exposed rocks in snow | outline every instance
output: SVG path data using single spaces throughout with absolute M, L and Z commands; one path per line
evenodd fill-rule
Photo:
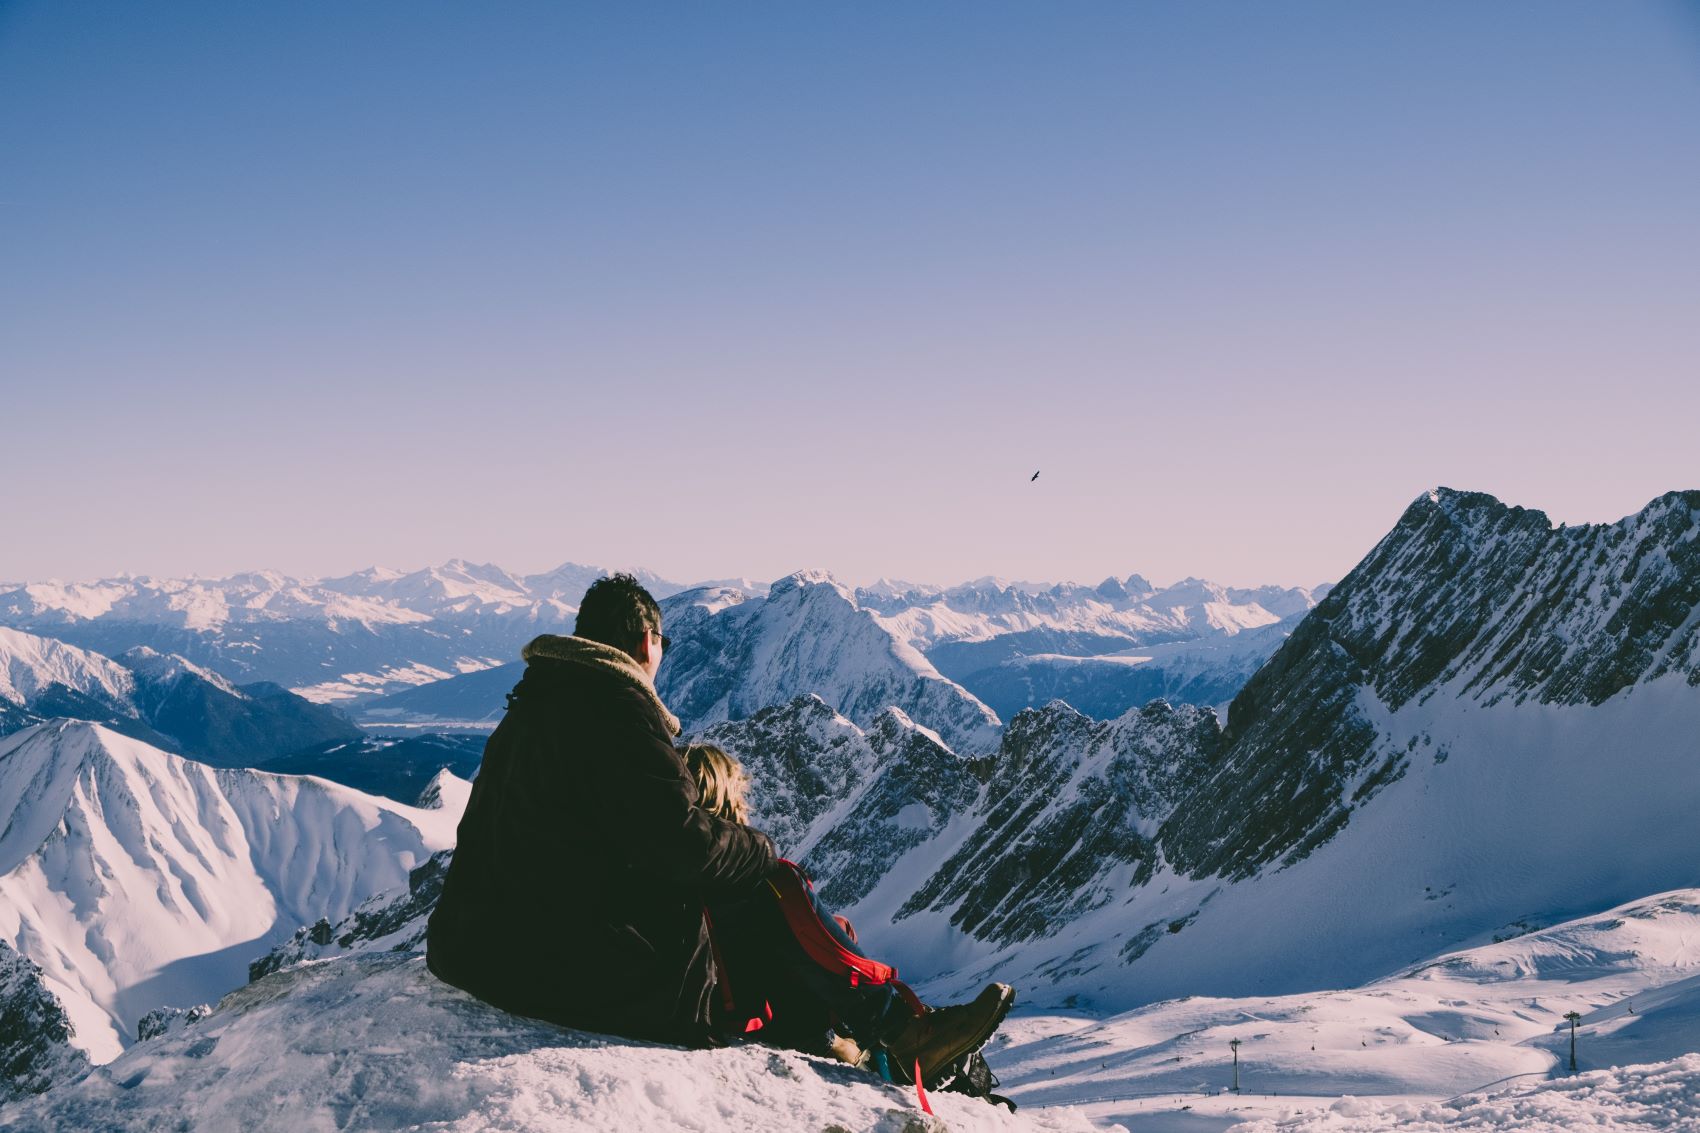
M 901 916 L 933 906 L 952 908 L 951 922 L 979 937 L 1005 942 L 1035 939 L 1151 880 L 1162 858 L 1154 839 L 1159 825 L 1192 788 L 1220 747 L 1220 730 L 1211 711 L 1187 705 L 1175 707 L 1159 700 L 1110 722 L 1095 722 L 1060 703 L 1022 713 L 1010 726 L 993 766 L 976 830 L 904 905 Z M 1106 886 L 1105 873 L 1126 866 L 1120 886 Z
M 72 1081 L 89 1071 L 88 1055 L 71 1043 L 76 1031 L 59 1000 L 45 987 L 41 968 L 0 939 L 0 1104 L 44 1091 L 57 1084 Z
M 405 888 L 375 895 L 333 926 L 326 917 L 296 931 L 293 937 L 249 965 L 249 982 L 303 962 L 350 953 L 371 951 L 422 952 L 428 917 L 441 895 L 453 849 L 437 852 L 424 864 L 411 871 Z
M 782 852 L 797 859 L 814 875 L 823 899 L 835 907 L 846 907 L 862 899 L 886 878 L 898 859 L 937 836 L 953 818 L 969 812 L 980 790 L 985 763 L 955 755 L 933 734 L 893 707 L 877 716 L 866 733 L 813 695 L 759 713 L 747 720 L 713 725 L 701 737 L 727 748 L 743 762 L 751 777 L 752 824 L 772 834 Z
M 175 1032 L 192 1025 L 207 1017 L 213 1009 L 208 1005 L 203 1004 L 187 1008 L 169 1006 L 157 1008 L 149 1012 L 139 1020 L 137 1028 L 137 1041 L 144 1042 Z
M 1378 706 L 1390 711 L 1437 696 L 1487 707 L 1502 704 L 1599 705 L 1635 684 L 1673 673 L 1692 686 L 1700 677 L 1700 492 L 1670 493 L 1620 523 L 1555 529 L 1541 512 L 1509 507 L 1487 495 L 1441 489 L 1418 498 L 1394 528 L 1303 622 L 1233 702 L 1227 724 L 1230 749 L 1181 821 L 1164 830 L 1163 845 L 1175 867 L 1187 873 L 1244 876 L 1271 862 L 1300 858 L 1338 832 L 1353 808 L 1404 774 L 1410 752 L 1385 741 L 1373 718 Z M 1254 816 L 1258 829 L 1247 837 L 1246 816 Z

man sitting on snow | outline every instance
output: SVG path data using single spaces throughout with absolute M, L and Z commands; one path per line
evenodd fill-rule
M 654 678 L 668 643 L 656 601 L 633 577 L 620 574 L 593 583 L 581 603 L 573 636 L 540 635 L 522 651 L 528 667 L 509 698 L 508 712 L 490 739 L 458 833 L 458 845 L 427 933 L 428 965 L 438 977 L 508 1011 L 589 1030 L 694 1046 L 722 1042 L 710 1000 L 718 976 L 704 905 L 776 899 L 795 868 L 781 865 L 766 834 L 702 809 L 697 787 L 672 742 L 681 727 L 654 690 Z M 893 984 L 810 974 L 832 1013 L 858 1024 L 857 1041 L 930 1082 L 983 1045 L 1007 1011 L 1013 992 L 995 984 L 971 1004 L 934 1010 L 905 1002 Z M 812 963 L 805 948 L 771 949 L 780 962 Z

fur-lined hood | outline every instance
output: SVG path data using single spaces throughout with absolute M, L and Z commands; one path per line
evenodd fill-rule
M 673 735 L 678 735 L 681 730 L 680 720 L 667 709 L 657 693 L 649 676 L 636 660 L 623 651 L 611 646 L 582 637 L 546 634 L 535 638 L 522 649 L 522 659 L 528 662 L 540 658 L 552 659 L 581 665 L 613 675 L 635 687 L 650 700 Z

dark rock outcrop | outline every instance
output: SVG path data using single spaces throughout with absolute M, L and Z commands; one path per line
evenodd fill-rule
M 1365 704 L 1395 710 L 1414 699 L 1446 695 L 1490 705 L 1506 700 L 1594 706 L 1640 682 L 1678 672 L 1693 686 L 1700 678 L 1700 492 L 1671 492 L 1617 524 L 1554 528 L 1543 513 L 1504 505 L 1488 495 L 1440 489 L 1415 500 L 1395 527 L 1304 621 L 1231 703 L 1224 756 L 1194 794 L 1166 821 L 1158 839 L 1175 868 L 1196 875 L 1246 876 L 1265 865 L 1302 857 L 1337 833 L 1356 806 L 1400 776 L 1407 753 L 1382 746 Z
M 58 1000 L 43 984 L 41 968 L 0 939 L 0 1103 L 43 1092 L 53 1086 L 79 1078 L 88 1072 L 89 1061 L 85 1053 L 70 1044 L 76 1030 Z
M 973 935 L 1004 942 L 1039 938 L 1067 921 L 1120 895 L 1105 888 L 1103 877 L 1120 866 L 1130 867 L 1122 887 L 1132 888 L 1148 881 L 1162 858 L 1154 837 L 1158 824 L 1191 789 L 1220 748 L 1220 731 L 1213 712 L 1189 705 L 1173 706 L 1159 700 L 1110 722 L 1094 722 L 1061 702 L 1021 713 L 1010 726 L 994 762 L 977 830 L 902 908 L 901 916 L 929 907 L 953 908 L 951 921 Z

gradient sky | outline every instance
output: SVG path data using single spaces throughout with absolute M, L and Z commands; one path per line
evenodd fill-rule
M 0 579 L 226 572 L 263 566 L 310 575 L 467 557 L 535 571 L 565 560 L 643 566 L 679 580 L 827 567 L 849 581 L 1206 576 L 1234 584 L 1308 584 L 1341 577 L 1428 487 L 1480 489 L 1570 523 L 1616 520 L 1667 490 L 1700 486 L 1700 2 L 1143 3 L 108 3 L 0 1 Z

